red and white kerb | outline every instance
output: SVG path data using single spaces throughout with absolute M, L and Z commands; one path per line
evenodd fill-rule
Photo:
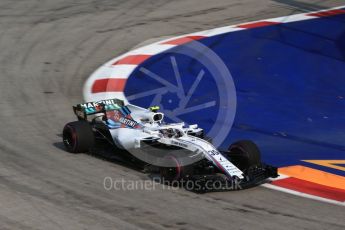
M 184 44 L 188 42 L 226 33 L 234 32 L 242 30 L 255 28 L 279 24 L 311 19 L 336 15 L 345 13 L 343 6 L 335 8 L 314 12 L 299 14 L 264 20 L 217 28 L 205 31 L 198 32 L 180 36 L 151 44 L 128 52 L 107 62 L 96 70 L 85 83 L 83 92 L 85 101 L 95 101 L 113 98 L 118 98 L 126 100 L 124 93 L 126 82 L 131 73 L 135 70 L 136 67 L 152 56 L 170 49 L 176 46 Z

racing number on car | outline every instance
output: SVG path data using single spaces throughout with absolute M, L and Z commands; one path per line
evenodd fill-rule
M 210 152 L 209 150 L 210 155 L 214 156 L 219 155 L 219 152 L 215 150 L 211 150 Z

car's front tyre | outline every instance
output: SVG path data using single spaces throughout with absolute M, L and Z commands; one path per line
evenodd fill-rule
M 249 140 L 242 140 L 234 143 L 230 145 L 228 157 L 230 158 L 229 160 L 239 168 L 239 169 L 244 170 L 254 166 L 257 166 L 261 164 L 261 154 L 259 149 L 257 145 L 253 142 Z

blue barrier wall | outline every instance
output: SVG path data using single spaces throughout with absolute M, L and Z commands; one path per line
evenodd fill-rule
M 299 161 L 305 159 L 345 159 L 345 15 L 328 17 L 269 26 L 229 33 L 203 39 L 198 41 L 213 50 L 223 61 L 231 73 L 235 84 L 237 95 L 237 106 L 234 124 L 222 146 L 226 147 L 232 142 L 239 139 L 252 139 L 259 145 L 265 161 L 278 166 L 298 164 L 309 164 Z M 127 82 L 125 93 L 128 96 L 163 87 L 163 84 L 147 76 L 144 72 L 140 71 L 140 67 L 146 68 L 172 84 L 177 84 L 171 63 L 171 55 L 176 59 L 184 88 L 186 92 L 192 85 L 201 69 L 205 70 L 205 75 L 194 93 L 188 106 L 194 106 L 214 99 L 217 105 L 201 110 L 181 115 L 179 118 L 190 123 L 197 123 L 207 130 L 216 122 L 217 110 L 219 103 L 219 93 L 211 72 L 195 59 L 181 54 L 176 54 L 171 50 L 154 56 L 143 63 L 132 73 Z M 179 105 L 180 98 L 177 93 L 168 92 L 158 99 L 164 110 L 171 111 Z M 150 96 L 132 100 L 132 103 L 148 107 L 151 103 L 154 96 Z M 343 171 L 326 169 L 331 172 L 344 175 Z M 173 49 L 185 49 L 183 45 Z M 318 168 L 325 170 L 322 166 Z

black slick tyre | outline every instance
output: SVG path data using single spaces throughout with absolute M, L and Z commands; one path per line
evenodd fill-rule
M 242 140 L 234 143 L 229 147 L 229 157 L 230 159 L 239 169 L 244 170 L 254 166 L 257 166 L 261 164 L 261 154 L 259 149 L 255 143 L 249 140 Z
M 63 133 L 63 142 L 68 152 L 75 153 L 81 153 L 88 152 L 90 148 L 94 146 L 95 141 L 93 132 L 89 123 L 81 120 L 82 121 L 77 121 L 68 123 L 64 126 Z

